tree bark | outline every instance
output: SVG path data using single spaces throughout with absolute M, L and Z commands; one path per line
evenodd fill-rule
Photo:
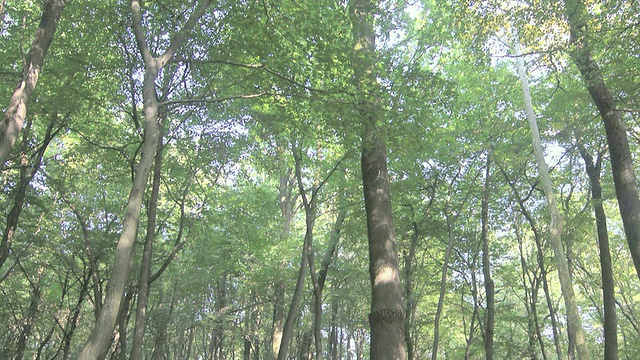
M 602 187 L 600 179 L 601 163 L 601 154 L 599 154 L 598 159 L 595 164 L 592 157 L 587 151 L 576 135 L 576 139 L 579 151 L 585 163 L 585 168 L 590 180 L 593 207 L 595 215 L 598 239 L 600 264 L 601 268 L 603 300 L 604 314 L 604 360 L 618 360 L 617 323 L 615 289 L 609 243 L 606 216 L 602 203 Z
M 294 205 L 293 186 L 290 172 L 285 175 L 281 175 L 278 190 L 279 190 L 278 199 L 282 217 L 283 225 L 280 237 L 280 241 L 286 241 L 291 234 L 291 224 L 293 220 L 294 212 Z M 284 279 L 279 276 L 274 285 L 274 304 L 273 321 L 272 350 L 273 358 L 277 360 L 283 335 L 284 319 L 284 308 L 285 286 Z
M 143 195 L 155 153 L 159 134 L 158 114 L 159 104 L 156 93 L 155 79 L 160 71 L 167 63 L 182 44 L 191 30 L 210 4 L 211 0 L 202 0 L 198 2 L 196 9 L 192 12 L 183 28 L 173 38 L 169 46 L 163 54 L 154 59 L 148 49 L 142 24 L 142 17 L 139 0 L 132 0 L 131 5 L 133 17 L 133 32 L 145 65 L 145 70 L 143 86 L 144 120 L 144 141 L 141 158 L 135 175 L 128 201 L 121 235 L 118 241 L 113 268 L 107 285 L 106 296 L 101 313 L 89 338 L 77 359 L 90 360 L 103 358 L 107 351 L 116 322 L 117 315 L 122 301 L 125 287 L 130 275 Z
M 534 152 L 537 162 L 542 184 L 547 200 L 548 209 L 551 215 L 550 234 L 550 244 L 553 250 L 561 286 L 561 290 L 563 297 L 567 313 L 568 331 L 569 338 L 574 340 L 579 360 L 586 360 L 590 358 L 579 312 L 577 306 L 566 256 L 563 248 L 561 236 L 562 234 L 562 222 L 561 215 L 558 208 L 543 152 L 537 123 L 531 101 L 528 83 L 524 67 L 524 61 L 522 57 L 518 55 L 518 69 L 529 126 L 532 134 Z M 519 45 L 516 45 L 516 54 L 520 55 Z
M 571 57 L 579 69 L 589 92 L 598 109 L 605 127 L 609 149 L 616 194 L 626 236 L 630 251 L 638 277 L 640 278 L 640 202 L 636 177 L 634 173 L 633 164 L 628 142 L 626 130 L 621 114 L 618 110 L 615 101 L 606 84 L 596 61 L 592 58 L 588 36 L 587 12 L 584 3 L 580 0 L 565 0 L 565 14 L 570 24 L 570 37 L 572 45 L 570 52 Z
M 162 130 L 159 128 L 159 138 L 157 142 L 151 195 L 148 204 L 147 216 L 148 218 L 146 235 L 139 280 L 139 288 L 137 301 L 136 316 L 132 346 L 130 358 L 134 360 L 142 359 L 142 346 L 146 323 L 146 315 L 149 297 L 150 287 L 150 282 L 151 260 L 155 238 L 156 227 L 157 209 L 161 177 L 163 141 L 162 140 Z
M 277 359 L 280 360 L 285 360 L 287 357 L 288 346 L 293 336 L 293 326 L 298 314 L 298 308 L 302 294 L 304 284 L 304 280 L 308 265 L 308 247 L 312 240 L 314 220 L 307 210 L 306 217 L 306 230 L 303 243 L 301 261 L 293 296 L 287 316 L 284 324 L 280 346 Z M 315 209 L 315 202 L 312 198 L 312 204 L 309 205 L 311 209 Z
M 377 360 L 405 359 L 404 323 L 405 311 L 400 278 L 396 239 L 393 224 L 387 165 L 387 156 L 383 112 L 379 96 L 380 88 L 377 82 L 374 18 L 377 11 L 377 2 L 372 0 L 351 0 L 349 4 L 354 44 L 353 55 L 354 81 L 358 94 L 358 112 L 363 129 L 361 163 L 369 249 L 369 271 L 372 288 L 371 311 L 369 315 L 371 334 L 370 359 Z
M 488 208 L 490 193 L 490 176 L 491 158 L 489 153 L 487 153 L 485 180 L 481 210 L 481 219 L 482 257 L 482 261 L 486 301 L 486 312 L 484 337 L 485 353 L 485 360 L 493 360 L 493 339 L 494 333 L 495 303 L 494 304 L 495 295 L 494 283 L 491 276 L 490 265 L 489 246 L 488 233 L 489 227 L 488 223 L 489 219 Z
M 0 127 L 0 172 L 4 165 L 23 125 L 27 110 L 27 105 L 37 84 L 45 56 L 51 43 L 56 29 L 58 25 L 61 13 L 65 6 L 65 0 L 45 0 L 44 5 L 43 14 L 39 25 L 28 53 L 26 57 L 21 80 L 19 82 L 9 102 Z

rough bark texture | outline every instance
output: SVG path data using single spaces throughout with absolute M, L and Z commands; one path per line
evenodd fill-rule
M 400 280 L 396 238 L 393 224 L 387 165 L 387 155 L 382 108 L 379 102 L 379 86 L 376 81 L 377 74 L 375 70 L 376 54 L 374 24 L 374 16 L 377 9 L 377 2 L 369 0 L 351 0 L 350 6 L 354 43 L 353 65 L 354 69 L 354 81 L 359 94 L 359 114 L 363 128 L 361 165 L 369 248 L 369 270 L 372 287 L 371 311 L 369 315 L 371 334 L 370 359 L 377 360 L 406 359 L 404 335 L 404 305 Z
M 488 212 L 488 208 L 490 192 L 490 184 L 489 180 L 490 176 L 491 159 L 489 153 L 487 155 L 485 181 L 481 213 L 482 231 L 481 235 L 482 241 L 482 261 L 484 280 L 486 299 L 486 309 L 484 338 L 485 352 L 485 358 L 489 360 L 493 359 L 493 341 L 494 329 L 495 307 L 494 300 L 495 296 L 494 283 L 491 276 L 490 265 L 488 230 L 489 230 L 488 223 L 489 217 Z
M 615 100 L 611 94 L 606 84 L 596 61 L 592 58 L 588 36 L 587 13 L 584 4 L 581 0 L 565 0 L 565 13 L 569 22 L 572 47 L 570 53 L 573 60 L 579 69 L 591 96 L 598 109 L 605 127 L 608 142 L 615 188 L 619 207 L 627 240 L 638 277 L 640 278 L 640 200 L 638 194 L 638 188 L 629 147 L 626 130 L 621 114 L 617 109 Z
M 562 232 L 562 222 L 561 215 L 559 211 L 542 149 L 540 137 L 536 119 L 533 111 L 527 78 L 525 73 L 523 57 L 518 56 L 518 68 L 520 77 L 527 116 L 532 135 L 533 148 L 538 165 L 539 173 L 547 201 L 548 208 L 551 215 L 550 234 L 550 244 L 554 253 L 555 260 L 561 286 L 561 290 L 567 314 L 568 332 L 569 338 L 573 340 L 577 351 L 578 360 L 586 360 L 590 358 L 579 312 L 577 306 L 568 265 L 567 258 L 564 251 L 561 238 Z M 519 46 L 515 51 L 520 54 Z
M 52 40 L 60 18 L 61 13 L 66 4 L 64 0 L 46 0 L 44 4 L 43 14 L 38 28 L 35 34 L 32 44 L 26 57 L 22 77 L 11 98 L 4 115 L 0 129 L 0 170 L 3 167 L 23 125 L 27 110 L 27 105 L 36 86 L 45 57 Z
M 131 5 L 133 17 L 133 31 L 145 65 L 145 71 L 143 85 L 144 122 L 144 141 L 141 158 L 132 185 L 127 204 L 121 235 L 118 241 L 113 268 L 108 282 L 104 304 L 91 335 L 79 355 L 78 359 L 85 360 L 101 359 L 105 356 L 116 324 L 117 316 L 123 298 L 125 287 L 130 275 L 133 256 L 135 239 L 137 234 L 143 195 L 156 151 L 159 134 L 158 116 L 159 104 L 156 93 L 155 80 L 160 70 L 164 67 L 184 41 L 187 35 L 210 4 L 210 0 L 201 0 L 183 28 L 175 35 L 166 51 L 156 58 L 152 56 L 147 46 L 142 23 L 142 17 L 139 0 L 132 0 Z
M 615 285 L 613 276 L 612 263 L 610 252 L 606 216 L 602 203 L 602 187 L 600 179 L 601 161 L 601 156 L 598 157 L 598 161 L 594 163 L 593 158 L 587 151 L 582 144 L 578 141 L 578 145 L 579 151 L 585 163 L 585 168 L 590 180 L 592 199 L 596 221 L 598 239 L 600 264 L 601 268 L 604 315 L 603 329 L 604 327 L 604 360 L 618 360 L 617 350 L 618 348 L 617 335 L 617 320 L 615 298 Z

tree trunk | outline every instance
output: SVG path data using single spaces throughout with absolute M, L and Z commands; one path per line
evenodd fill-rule
M 4 165 L 23 125 L 27 110 L 27 105 L 36 86 L 45 57 L 52 40 L 60 18 L 61 13 L 65 6 L 65 0 L 45 0 L 44 5 L 43 14 L 38 28 L 36 32 L 31 46 L 25 60 L 22 77 L 11 98 L 4 115 L 0 129 L 0 172 Z
M 615 292 L 611 257 L 610 252 L 606 216 L 602 203 L 602 188 L 600 179 L 601 161 L 601 154 L 599 154 L 597 162 L 594 164 L 592 156 L 586 150 L 576 136 L 579 151 L 585 163 L 585 168 L 590 180 L 593 207 L 595 215 L 598 238 L 600 264 L 601 266 L 604 315 L 604 360 L 618 360 L 617 350 L 618 348 L 617 333 L 617 322 Z
M 495 296 L 494 283 L 491 276 L 490 265 L 488 232 L 489 228 L 488 223 L 489 219 L 488 208 L 490 192 L 490 173 L 491 161 L 490 154 L 487 152 L 485 182 L 482 203 L 481 218 L 482 258 L 482 262 L 486 299 L 485 338 L 484 337 L 485 353 L 485 360 L 493 360 L 493 341 L 494 329 L 495 307 L 494 300 Z
M 543 152 L 537 123 L 531 102 L 527 77 L 526 77 L 523 58 L 519 55 L 518 60 L 518 67 L 527 116 L 532 135 L 534 152 L 538 165 L 539 172 L 546 197 L 549 211 L 551 215 L 550 234 L 550 244 L 553 250 L 561 286 L 561 289 L 567 313 L 568 330 L 569 338 L 574 340 L 579 360 L 585 360 L 589 359 L 589 353 L 578 310 L 572 284 L 566 256 L 563 247 L 561 238 L 562 232 L 562 222 L 561 215 L 558 208 Z M 519 45 L 516 45 L 516 53 L 520 55 Z
M 293 185 L 290 173 L 280 176 L 279 191 L 278 198 L 283 224 L 282 231 L 280 237 L 280 241 L 286 241 L 291 234 L 291 224 L 293 220 L 294 212 L 294 208 Z M 277 359 L 282 341 L 284 321 L 284 309 L 285 287 L 284 278 L 278 277 L 274 285 L 274 293 L 273 332 L 271 343 L 273 358 Z M 285 264 L 280 264 L 282 269 Z
M 302 292 L 304 284 L 304 280 L 308 264 L 307 249 L 309 243 L 312 236 L 313 226 L 313 222 L 307 222 L 307 227 L 303 243 L 301 261 L 293 296 L 283 329 L 282 335 L 282 339 L 278 353 L 277 360 L 285 360 L 287 356 L 288 347 L 293 335 L 293 327 L 298 314 L 298 307 L 302 296 Z
M 182 44 L 191 30 L 210 4 L 210 0 L 202 0 L 198 2 L 197 7 L 192 13 L 181 31 L 175 35 L 166 51 L 155 59 L 151 54 L 146 43 L 139 0 L 132 0 L 131 5 L 133 16 L 133 31 L 145 65 L 145 70 L 143 86 L 144 120 L 144 139 L 141 158 L 133 182 L 126 209 L 121 235 L 118 241 L 113 268 L 107 286 L 106 296 L 101 313 L 90 336 L 78 358 L 84 360 L 90 360 L 103 358 L 107 351 L 116 322 L 117 314 L 121 304 L 125 287 L 130 275 L 143 195 L 155 153 L 159 134 L 158 114 L 159 104 L 156 93 L 155 80 L 159 72 Z
M 374 18 L 378 10 L 376 2 L 371 0 L 351 0 L 349 5 L 354 43 L 353 55 L 354 81 L 358 94 L 358 113 L 363 128 L 361 164 L 369 249 L 369 271 L 372 288 L 371 310 L 369 317 L 371 332 L 370 360 L 406 359 L 404 335 L 404 304 L 400 279 L 397 246 L 393 224 L 387 165 L 387 155 L 382 106 L 379 97 L 380 88 L 377 82 Z
M 611 94 L 603 78 L 597 63 L 592 57 L 588 37 L 587 13 L 584 3 L 580 0 L 565 0 L 565 13 L 570 25 L 570 33 L 572 46 L 570 54 L 581 73 L 590 94 L 599 111 L 605 126 L 617 199 L 626 236 L 630 251 L 638 277 L 640 278 L 640 200 L 638 194 L 638 188 L 629 147 L 626 130 L 621 114 L 617 109 L 615 100 Z
M 162 152 L 163 146 L 161 129 L 160 128 L 155 157 L 154 174 L 152 184 L 152 190 L 147 209 L 148 222 L 140 272 L 136 316 L 131 354 L 130 358 L 133 360 L 138 360 L 142 358 L 142 346 L 146 323 L 146 317 L 150 288 L 150 284 L 149 280 L 151 268 L 151 259 L 155 237 L 157 206 L 158 201 L 161 177 L 160 176 L 162 164 Z

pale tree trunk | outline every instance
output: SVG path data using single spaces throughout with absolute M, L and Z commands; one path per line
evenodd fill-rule
M 493 360 L 493 340 L 494 330 L 495 308 L 494 300 L 495 296 L 494 282 L 491 276 L 490 266 L 491 267 L 489 252 L 488 225 L 489 217 L 488 208 L 490 193 L 490 178 L 491 156 L 487 152 L 485 180 L 481 210 L 481 218 L 482 258 L 482 262 L 486 299 L 485 331 L 484 332 L 485 360 Z
M 605 126 L 617 199 L 626 236 L 637 275 L 640 277 L 640 202 L 636 177 L 634 173 L 633 164 L 628 142 L 626 130 L 621 114 L 618 110 L 615 101 L 606 84 L 596 61 L 592 58 L 588 36 L 587 12 L 584 3 L 580 0 L 565 0 L 565 13 L 569 22 L 572 47 L 570 53 L 572 59 L 579 69 L 589 92 L 598 109 Z
M 577 135 L 576 140 L 580 154 L 585 163 L 585 170 L 589 176 L 598 237 L 599 255 L 601 269 L 604 315 L 604 360 L 618 360 L 617 322 L 615 290 L 607 227 L 606 216 L 602 203 L 602 188 L 600 177 L 602 153 L 598 154 L 598 159 L 594 165 L 593 157 L 587 152 L 584 146 L 580 141 Z
M 518 70 L 521 83 L 527 116 L 532 135 L 534 152 L 538 165 L 539 172 L 544 191 L 547 199 L 548 208 L 551 215 L 550 234 L 550 244 L 553 250 L 561 286 L 561 290 L 563 297 L 567 314 L 568 330 L 569 338 L 574 340 L 579 360 L 586 360 L 590 358 L 579 312 L 577 306 L 566 256 L 563 247 L 561 238 L 562 232 L 562 220 L 557 204 L 543 152 L 537 122 L 533 111 L 527 78 L 525 73 L 523 56 L 518 56 Z M 516 45 L 516 54 L 520 55 L 519 45 Z
M 177 33 L 164 53 L 155 59 L 147 46 L 143 27 L 140 4 L 138 0 L 132 0 L 131 5 L 133 16 L 133 31 L 145 65 L 145 70 L 143 86 L 144 120 L 144 141 L 141 158 L 134 178 L 126 209 L 121 235 L 118 241 L 113 268 L 108 282 L 104 304 L 91 334 L 79 355 L 78 359 L 85 360 L 90 360 L 103 358 L 107 351 L 116 322 L 117 315 L 122 301 L 125 287 L 130 275 L 143 195 L 152 165 L 159 135 L 158 113 L 159 105 L 156 93 L 155 80 L 159 72 L 167 63 L 182 44 L 191 30 L 210 4 L 210 0 L 200 0 L 192 13 L 181 31 Z
M 151 260 L 153 249 L 153 245 L 155 238 L 157 211 L 157 206 L 161 179 L 162 155 L 163 144 L 162 139 L 162 131 L 160 128 L 156 151 L 151 196 L 148 203 L 147 212 L 148 222 L 140 272 L 135 324 L 134 329 L 134 334 L 130 359 L 135 360 L 142 359 L 142 347 L 146 323 L 146 315 L 149 297 L 150 287 L 150 282 Z
M 65 6 L 65 0 L 46 0 L 44 4 L 43 14 L 38 28 L 36 32 L 31 46 L 25 60 L 22 77 L 11 98 L 0 126 L 0 172 L 4 165 L 23 125 L 27 110 L 27 105 L 36 86 L 46 54 L 51 43 L 60 18 L 61 13 Z
M 352 63 L 354 70 L 354 83 L 358 91 L 358 114 L 362 128 L 362 147 L 361 164 L 369 249 L 369 271 L 372 288 L 371 309 L 369 320 L 371 331 L 370 359 L 375 360 L 405 359 L 404 322 L 405 312 L 400 278 L 396 239 L 393 224 L 387 164 L 387 155 L 383 111 L 379 96 L 380 88 L 377 82 L 376 64 L 377 60 L 374 25 L 374 18 L 378 9 L 377 1 L 370 0 L 351 0 L 349 4 L 354 44 Z
M 288 173 L 280 176 L 278 200 L 281 211 L 283 225 L 280 237 L 281 242 L 285 241 L 291 236 L 291 224 L 293 220 L 295 198 L 293 195 L 293 184 L 290 171 Z M 274 285 L 274 296 L 273 327 L 273 332 L 271 344 L 273 358 L 277 360 L 283 335 L 284 319 L 284 308 L 285 286 L 284 279 L 279 276 Z M 284 264 L 280 264 L 281 270 L 283 270 Z

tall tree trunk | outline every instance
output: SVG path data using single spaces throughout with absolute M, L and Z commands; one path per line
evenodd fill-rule
M 182 29 L 173 37 L 169 46 L 163 54 L 154 59 L 148 48 L 142 23 L 142 16 L 139 0 L 132 0 L 131 5 L 133 17 L 133 32 L 145 65 L 145 71 L 143 85 L 144 122 L 144 141 L 141 158 L 134 178 L 126 209 L 121 235 L 118 241 L 113 268 L 107 286 L 106 295 L 102 310 L 88 340 L 79 355 L 78 359 L 89 360 L 103 358 L 107 351 L 116 322 L 117 314 L 121 304 L 126 284 L 130 275 L 143 195 L 155 155 L 159 133 L 158 115 L 159 103 L 157 98 L 155 80 L 159 72 L 167 63 L 182 44 L 191 30 L 210 4 L 211 0 L 200 0 Z
M 25 60 L 22 77 L 11 98 L 0 126 L 0 172 L 4 165 L 23 125 L 27 110 L 27 105 L 36 86 L 45 57 L 52 40 L 60 18 L 61 13 L 65 6 L 65 0 L 45 0 L 42 17 L 30 48 Z
M 495 296 L 494 283 L 492 278 L 490 269 L 491 265 L 490 261 L 488 233 L 489 228 L 488 223 L 489 219 L 488 208 L 490 192 L 490 176 L 491 158 L 489 153 L 487 153 L 485 180 L 481 210 L 481 223 L 482 253 L 482 262 L 486 299 L 485 332 L 484 330 L 485 360 L 493 360 L 493 340 L 494 330 L 495 308 L 494 300 Z
M 406 308 L 404 329 L 407 354 L 407 360 L 414 360 L 414 345 L 411 331 L 413 322 L 412 319 L 417 302 L 414 298 L 413 289 L 413 263 L 419 237 L 417 222 L 413 222 L 413 231 L 408 251 L 404 250 L 403 254 L 404 262 L 404 270 L 405 274 L 404 283 L 404 296 L 406 303 Z
M 525 73 L 523 57 L 518 56 L 518 67 L 527 116 L 532 135 L 534 152 L 538 165 L 539 172 L 544 191 L 547 199 L 548 208 L 551 215 L 550 234 L 550 244 L 553 250 L 561 286 L 561 290 L 563 297 L 567 313 L 568 330 L 569 338 L 574 340 L 579 360 L 585 360 L 589 359 L 589 353 L 585 337 L 579 312 L 577 306 L 572 284 L 566 256 L 563 247 L 561 238 L 562 232 L 562 222 L 561 215 L 558 208 L 546 163 L 545 162 L 537 122 L 533 111 L 527 78 Z M 516 45 L 516 53 L 520 55 L 519 45 Z
M 294 292 L 286 319 L 284 325 L 282 335 L 282 339 L 278 353 L 277 360 L 285 360 L 287 357 L 288 346 L 293 336 L 293 327 L 298 314 L 298 308 L 302 295 L 303 286 L 308 264 L 307 247 L 313 235 L 313 221 L 307 221 L 307 226 L 303 244 L 301 260 Z
M 570 25 L 570 35 L 572 46 L 570 53 L 572 59 L 579 69 L 589 92 L 598 109 L 605 126 L 617 199 L 626 236 L 630 251 L 638 277 L 640 278 L 640 200 L 638 194 L 638 188 L 629 147 L 626 130 L 621 114 L 617 109 L 616 103 L 605 82 L 598 65 L 591 55 L 587 20 L 588 14 L 582 0 L 565 0 L 565 13 Z
M 595 215 L 598 238 L 600 264 L 601 266 L 602 284 L 604 315 L 604 360 L 618 360 L 617 322 L 615 292 L 611 257 L 610 252 L 606 216 L 602 203 L 602 187 L 600 179 L 601 163 L 602 157 L 600 153 L 595 164 L 592 157 L 587 151 L 576 135 L 576 139 L 579 151 L 585 163 L 585 168 L 590 180 L 593 207 Z
M 291 177 L 290 171 L 285 175 L 281 175 L 278 189 L 279 193 L 278 198 L 283 224 L 280 236 L 280 241 L 285 241 L 291 236 L 291 224 L 293 220 L 294 212 L 294 206 L 295 200 L 293 194 L 293 183 Z M 272 341 L 271 342 L 273 358 L 277 359 L 282 341 L 284 322 L 284 311 L 285 285 L 283 277 L 278 277 L 274 285 L 274 294 L 273 329 Z M 282 268 L 285 265 L 280 264 Z
M 135 325 L 130 359 L 134 360 L 138 360 L 142 358 L 142 346 L 146 323 L 146 315 L 149 297 L 150 288 L 150 284 L 149 280 L 151 268 L 151 260 L 156 229 L 157 207 L 161 179 L 162 155 L 163 144 L 162 139 L 162 131 L 160 128 L 155 157 L 154 172 L 152 184 L 152 190 L 147 209 L 148 222 L 140 272 Z
M 363 128 L 361 164 L 369 249 L 369 271 L 372 288 L 371 310 L 369 317 L 371 332 L 370 360 L 406 359 L 404 335 L 404 304 L 400 279 L 397 246 L 393 224 L 387 165 L 387 155 L 382 105 L 380 103 L 380 88 L 377 83 L 376 58 L 376 43 L 374 27 L 374 18 L 378 9 L 376 1 L 370 0 L 351 0 L 349 4 L 354 42 L 353 56 L 354 80 L 358 93 L 358 113 Z

